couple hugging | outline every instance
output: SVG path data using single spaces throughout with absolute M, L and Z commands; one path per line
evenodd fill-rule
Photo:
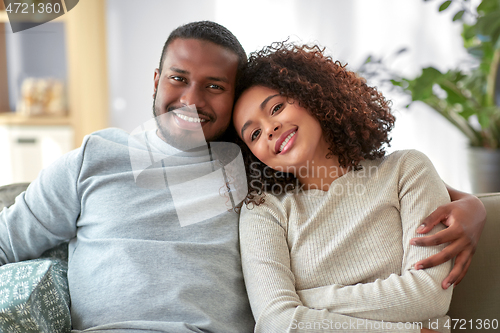
M 0 213 L 0 264 L 36 258 L 44 251 L 69 240 L 68 279 L 73 332 L 248 332 L 327 331 L 433 332 L 426 327 L 443 331 L 454 283 L 460 282 L 468 268 L 484 224 L 485 212 L 480 200 L 471 195 L 446 187 L 425 155 L 416 151 L 398 151 L 386 156 L 384 149 L 395 120 L 384 97 L 364 80 L 324 54 L 321 48 L 279 42 L 247 56 L 235 36 L 217 23 L 205 21 L 185 24 L 172 32 L 166 42 L 154 78 L 153 111 L 157 128 L 141 133 L 151 165 L 144 167 L 143 174 L 163 175 L 160 183 L 139 186 L 131 155 L 130 135 L 118 129 L 106 129 L 87 136 L 79 149 L 71 151 L 48 168 L 16 200 L 15 204 Z M 233 207 L 243 200 L 241 207 L 214 212 L 212 202 L 222 192 L 207 177 L 207 171 L 222 170 L 211 150 L 219 142 L 236 142 L 241 148 L 246 174 L 225 183 L 231 193 L 230 183 L 244 183 L 242 200 L 231 198 Z M 196 223 L 182 223 L 185 214 L 197 215 Z

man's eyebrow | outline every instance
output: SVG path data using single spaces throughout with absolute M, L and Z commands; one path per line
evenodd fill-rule
M 207 80 L 219 82 L 229 83 L 229 80 L 225 77 L 214 77 L 210 76 L 206 78 Z M 173 66 L 169 69 L 177 73 L 182 74 L 190 74 L 190 72 Z
M 222 82 L 229 83 L 229 80 L 227 78 L 223 77 L 207 77 L 207 79 L 211 81 Z
M 172 66 L 171 68 L 170 66 L 170 70 L 171 70 L 178 73 L 183 74 L 189 74 L 189 71 L 188 71 L 178 68 Z
M 252 121 L 250 120 L 246 122 L 243 126 L 241 130 L 241 136 L 243 139 L 244 135 L 243 134 L 246 129 L 252 124 Z
M 280 95 L 281 94 L 274 94 L 276 95 L 271 95 L 269 96 L 261 103 L 260 108 L 263 110 L 265 107 L 268 101 L 273 98 Z

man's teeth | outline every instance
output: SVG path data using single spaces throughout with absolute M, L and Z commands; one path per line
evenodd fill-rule
M 208 121 L 207 120 L 199 118 L 195 118 L 187 116 L 186 116 L 182 114 L 175 113 L 175 115 L 184 120 L 188 122 L 197 123 L 204 122 Z
M 295 131 L 291 133 L 287 136 L 287 137 L 282 143 L 279 149 L 279 152 L 281 152 L 289 141 L 296 133 Z

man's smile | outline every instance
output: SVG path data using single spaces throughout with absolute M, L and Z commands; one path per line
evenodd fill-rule
M 199 117 L 199 115 L 188 115 L 178 112 L 174 111 L 175 116 L 176 116 L 185 121 L 193 123 L 207 122 L 209 120 Z

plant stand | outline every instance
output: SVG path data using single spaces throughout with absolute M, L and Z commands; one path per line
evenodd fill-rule
M 470 179 L 473 193 L 500 192 L 500 149 L 495 150 L 478 147 L 468 147 L 468 159 Z

